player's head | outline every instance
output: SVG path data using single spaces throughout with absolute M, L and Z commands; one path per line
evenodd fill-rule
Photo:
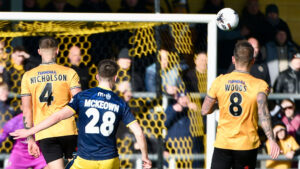
M 9 91 L 8 90 L 8 85 L 7 84 L 2 82 L 1 84 L 0 82 L 0 101 L 4 101 L 3 102 L 7 100 L 8 98 Z
M 119 68 L 118 64 L 114 61 L 112 60 L 107 59 L 100 61 L 100 62 L 98 66 L 98 73 L 97 78 L 99 82 L 99 83 L 104 82 L 108 82 L 112 84 L 116 83 L 115 82 L 115 78 L 119 69 Z
M 251 44 L 245 40 L 241 40 L 243 41 L 238 41 L 235 46 L 233 60 L 234 65 L 235 63 L 236 68 L 239 67 L 245 67 L 250 68 L 254 61 L 253 57 L 254 55 L 254 50 Z
M 77 65 L 77 67 L 80 63 L 81 59 L 81 53 L 80 48 L 76 46 L 72 46 L 69 51 L 68 57 L 70 61 L 70 63 L 73 65 Z
M 38 53 L 42 56 L 42 60 L 44 56 L 50 56 L 55 57 L 58 53 L 58 44 L 57 40 L 56 40 L 52 37 L 44 37 L 39 40 L 39 46 Z

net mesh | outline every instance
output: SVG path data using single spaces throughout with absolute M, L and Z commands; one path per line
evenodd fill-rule
M 113 90 L 125 99 L 126 95 L 124 88 L 132 92 L 145 92 L 150 91 L 144 86 L 147 86 L 147 69 L 154 65 L 162 69 L 152 69 L 153 71 L 160 70 L 161 85 L 157 82 L 154 83 L 156 87 L 161 88 L 162 92 L 155 97 L 129 97 L 127 101 L 144 132 L 150 145 L 154 146 L 152 153 L 156 153 L 154 142 L 160 137 L 165 138 L 165 151 L 171 155 L 180 155 L 185 156 L 204 151 L 200 144 L 203 144 L 204 130 L 202 117 L 200 112 L 201 108 L 201 100 L 196 92 L 206 93 L 206 72 L 200 74 L 196 71 L 194 79 L 189 79 L 185 77 L 186 72 L 194 70 L 195 64 L 188 64 L 197 58 L 197 48 L 194 44 L 193 33 L 194 26 L 187 23 L 160 23 L 116 22 L 22 22 L 16 22 L 0 21 L 0 34 L 5 42 L 5 49 L 6 53 L 1 56 L 0 64 L 6 65 L 7 71 L 15 69 L 13 64 L 8 64 L 11 60 L 9 56 L 12 54 L 13 48 L 12 40 L 23 37 L 24 45 L 31 55 L 37 56 L 37 39 L 42 36 L 55 36 L 59 43 L 59 53 L 57 57 L 57 63 L 66 66 L 71 66 L 68 57 L 70 47 L 75 46 L 79 47 L 82 55 L 81 64 L 88 67 L 88 72 L 91 77 L 88 84 L 89 88 L 96 87 L 97 83 L 95 76 L 97 73 L 97 63 L 104 58 L 116 58 L 123 47 L 129 48 L 127 54 L 131 61 L 131 68 L 119 69 L 116 88 Z M 173 106 L 181 95 L 188 97 L 187 105 L 181 107 L 187 112 L 185 117 L 176 116 L 172 123 L 181 123 L 183 119 L 189 121 L 185 129 L 189 134 L 185 135 L 180 133 L 176 136 L 168 137 L 170 126 L 166 126 L 169 116 L 167 107 Z M 125 136 L 118 138 L 117 143 L 120 155 L 135 153 L 134 140 L 132 137 Z M 9 91 L 19 94 L 22 75 L 26 71 L 24 70 L 14 71 L 11 77 L 13 84 Z M 193 168 L 193 161 L 187 157 L 175 161 L 177 168 Z M 121 163 L 121 168 L 131 168 L 135 165 L 132 160 L 122 158 Z M 15 110 L 20 109 L 20 99 L 15 95 L 10 101 L 10 104 Z M 8 138 L 2 145 L 0 149 L 5 152 L 9 152 L 12 147 L 12 142 Z M 165 95 L 169 98 L 167 104 L 162 103 Z M 194 81 L 196 84 L 196 89 L 190 89 Z M 140 84 L 136 83 L 140 78 Z M 166 156 L 166 162 L 168 163 L 168 159 Z M 127 82 L 130 86 L 126 86 Z M 2 117 L 1 120 L 6 119 Z M 188 62 L 183 64 L 184 61 Z

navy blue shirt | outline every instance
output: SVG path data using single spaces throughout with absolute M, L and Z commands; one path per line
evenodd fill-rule
M 129 106 L 119 97 L 111 91 L 109 91 L 98 87 L 86 90 L 75 95 L 68 105 L 78 113 L 78 120 L 77 124 L 78 130 L 78 150 L 77 154 L 82 158 L 89 160 L 104 160 L 113 158 L 118 157 L 118 152 L 116 144 L 116 139 L 115 137 L 117 129 L 121 120 L 127 125 L 135 120 L 135 118 L 131 112 Z

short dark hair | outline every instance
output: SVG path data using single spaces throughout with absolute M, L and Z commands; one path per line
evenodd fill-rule
M 119 65 L 114 61 L 109 59 L 105 59 L 101 61 L 100 62 L 98 66 L 98 72 L 100 77 L 103 78 L 112 78 L 117 75 L 118 69 L 119 71 Z
M 241 64 L 247 64 L 247 65 L 251 62 L 252 58 L 253 60 L 254 50 L 252 46 L 248 41 L 244 40 L 240 41 L 238 41 L 235 46 L 234 52 L 234 56 L 236 61 L 237 62 Z
M 42 49 L 56 48 L 58 47 L 58 43 L 56 39 L 52 37 L 47 36 L 42 38 L 39 40 L 39 48 Z

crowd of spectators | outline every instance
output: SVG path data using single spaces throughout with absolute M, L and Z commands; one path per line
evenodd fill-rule
M 292 35 L 287 23 L 279 17 L 279 8 L 274 4 L 267 5 L 265 15 L 260 9 L 258 0 L 247 0 L 244 8 L 240 16 L 241 20 L 237 29 L 230 32 L 223 32 L 219 30 L 218 51 L 218 74 L 234 71 L 234 66 L 231 59 L 234 45 L 238 40 L 247 39 L 254 49 L 255 61 L 250 73 L 254 76 L 267 82 L 274 93 L 300 93 L 300 51 L 298 46 L 293 40 Z M 169 131 L 165 138 L 177 138 L 187 136 L 191 136 L 190 129 L 190 120 L 187 114 L 188 110 L 197 110 L 197 106 L 187 96 L 187 92 L 195 92 L 206 93 L 207 55 L 204 47 L 199 45 L 203 37 L 197 33 L 192 42 L 195 42 L 195 56 L 186 61 L 186 57 L 179 56 L 183 60 L 178 64 L 170 63 L 171 54 L 175 49 L 161 48 L 158 55 L 158 63 L 154 60 L 146 65 L 143 72 L 137 72 L 133 66 L 135 62 L 129 54 L 129 49 L 124 45 L 118 49 L 118 54 L 114 57 L 121 68 L 118 74 L 116 91 L 128 102 L 132 99 L 132 91 L 140 91 L 155 92 L 159 91 L 156 87 L 161 87 L 163 93 L 172 98 L 172 100 L 165 110 L 166 116 L 165 126 Z M 6 95 L 5 88 L 13 93 L 19 93 L 20 91 L 11 89 L 15 83 L 19 83 L 14 78 L 14 74 L 22 74 L 26 71 L 38 65 L 37 61 L 32 59 L 30 54 L 26 52 L 25 48 L 21 46 L 14 47 L 11 57 L 4 51 L 5 43 L 2 39 L 0 43 L 0 96 Z M 274 128 L 274 132 L 279 141 L 287 138 L 294 137 L 298 144 L 300 143 L 300 118 L 296 108 L 298 101 L 287 99 L 278 104 L 277 111 L 273 114 Z M 112 11 L 106 0 L 85 0 L 77 8 L 68 3 L 66 0 L 51 0 L 42 10 L 38 5 L 36 0 L 23 0 L 23 11 L 68 12 L 112 12 Z M 80 77 L 80 82 L 83 90 L 89 88 L 90 84 L 89 66 L 81 64 L 82 58 L 80 47 L 76 46 L 72 46 L 69 50 L 68 60 L 72 68 L 77 72 Z M 120 8 L 116 12 L 129 13 L 154 13 L 154 0 L 121 0 Z M 226 6 L 223 0 L 206 0 L 203 8 L 198 13 L 216 13 Z M 174 0 L 172 4 L 173 8 L 168 9 L 169 12 L 188 13 L 189 11 L 185 1 Z M 207 30 L 200 25 L 190 27 L 195 32 L 200 32 L 204 35 Z M 0 0 L 0 10 L 9 10 L 4 0 Z M 9 104 L 2 107 L 1 113 L 12 110 Z M 286 131 L 285 136 L 279 136 L 281 130 Z M 0 100 L 4 106 L 6 100 L 1 97 Z M 159 84 L 158 75 L 162 78 Z M 295 145 L 295 151 L 300 147 Z M 289 154 L 288 158 L 295 156 Z M 162 8 L 160 12 L 166 12 Z M 193 149 L 196 153 L 200 153 Z

